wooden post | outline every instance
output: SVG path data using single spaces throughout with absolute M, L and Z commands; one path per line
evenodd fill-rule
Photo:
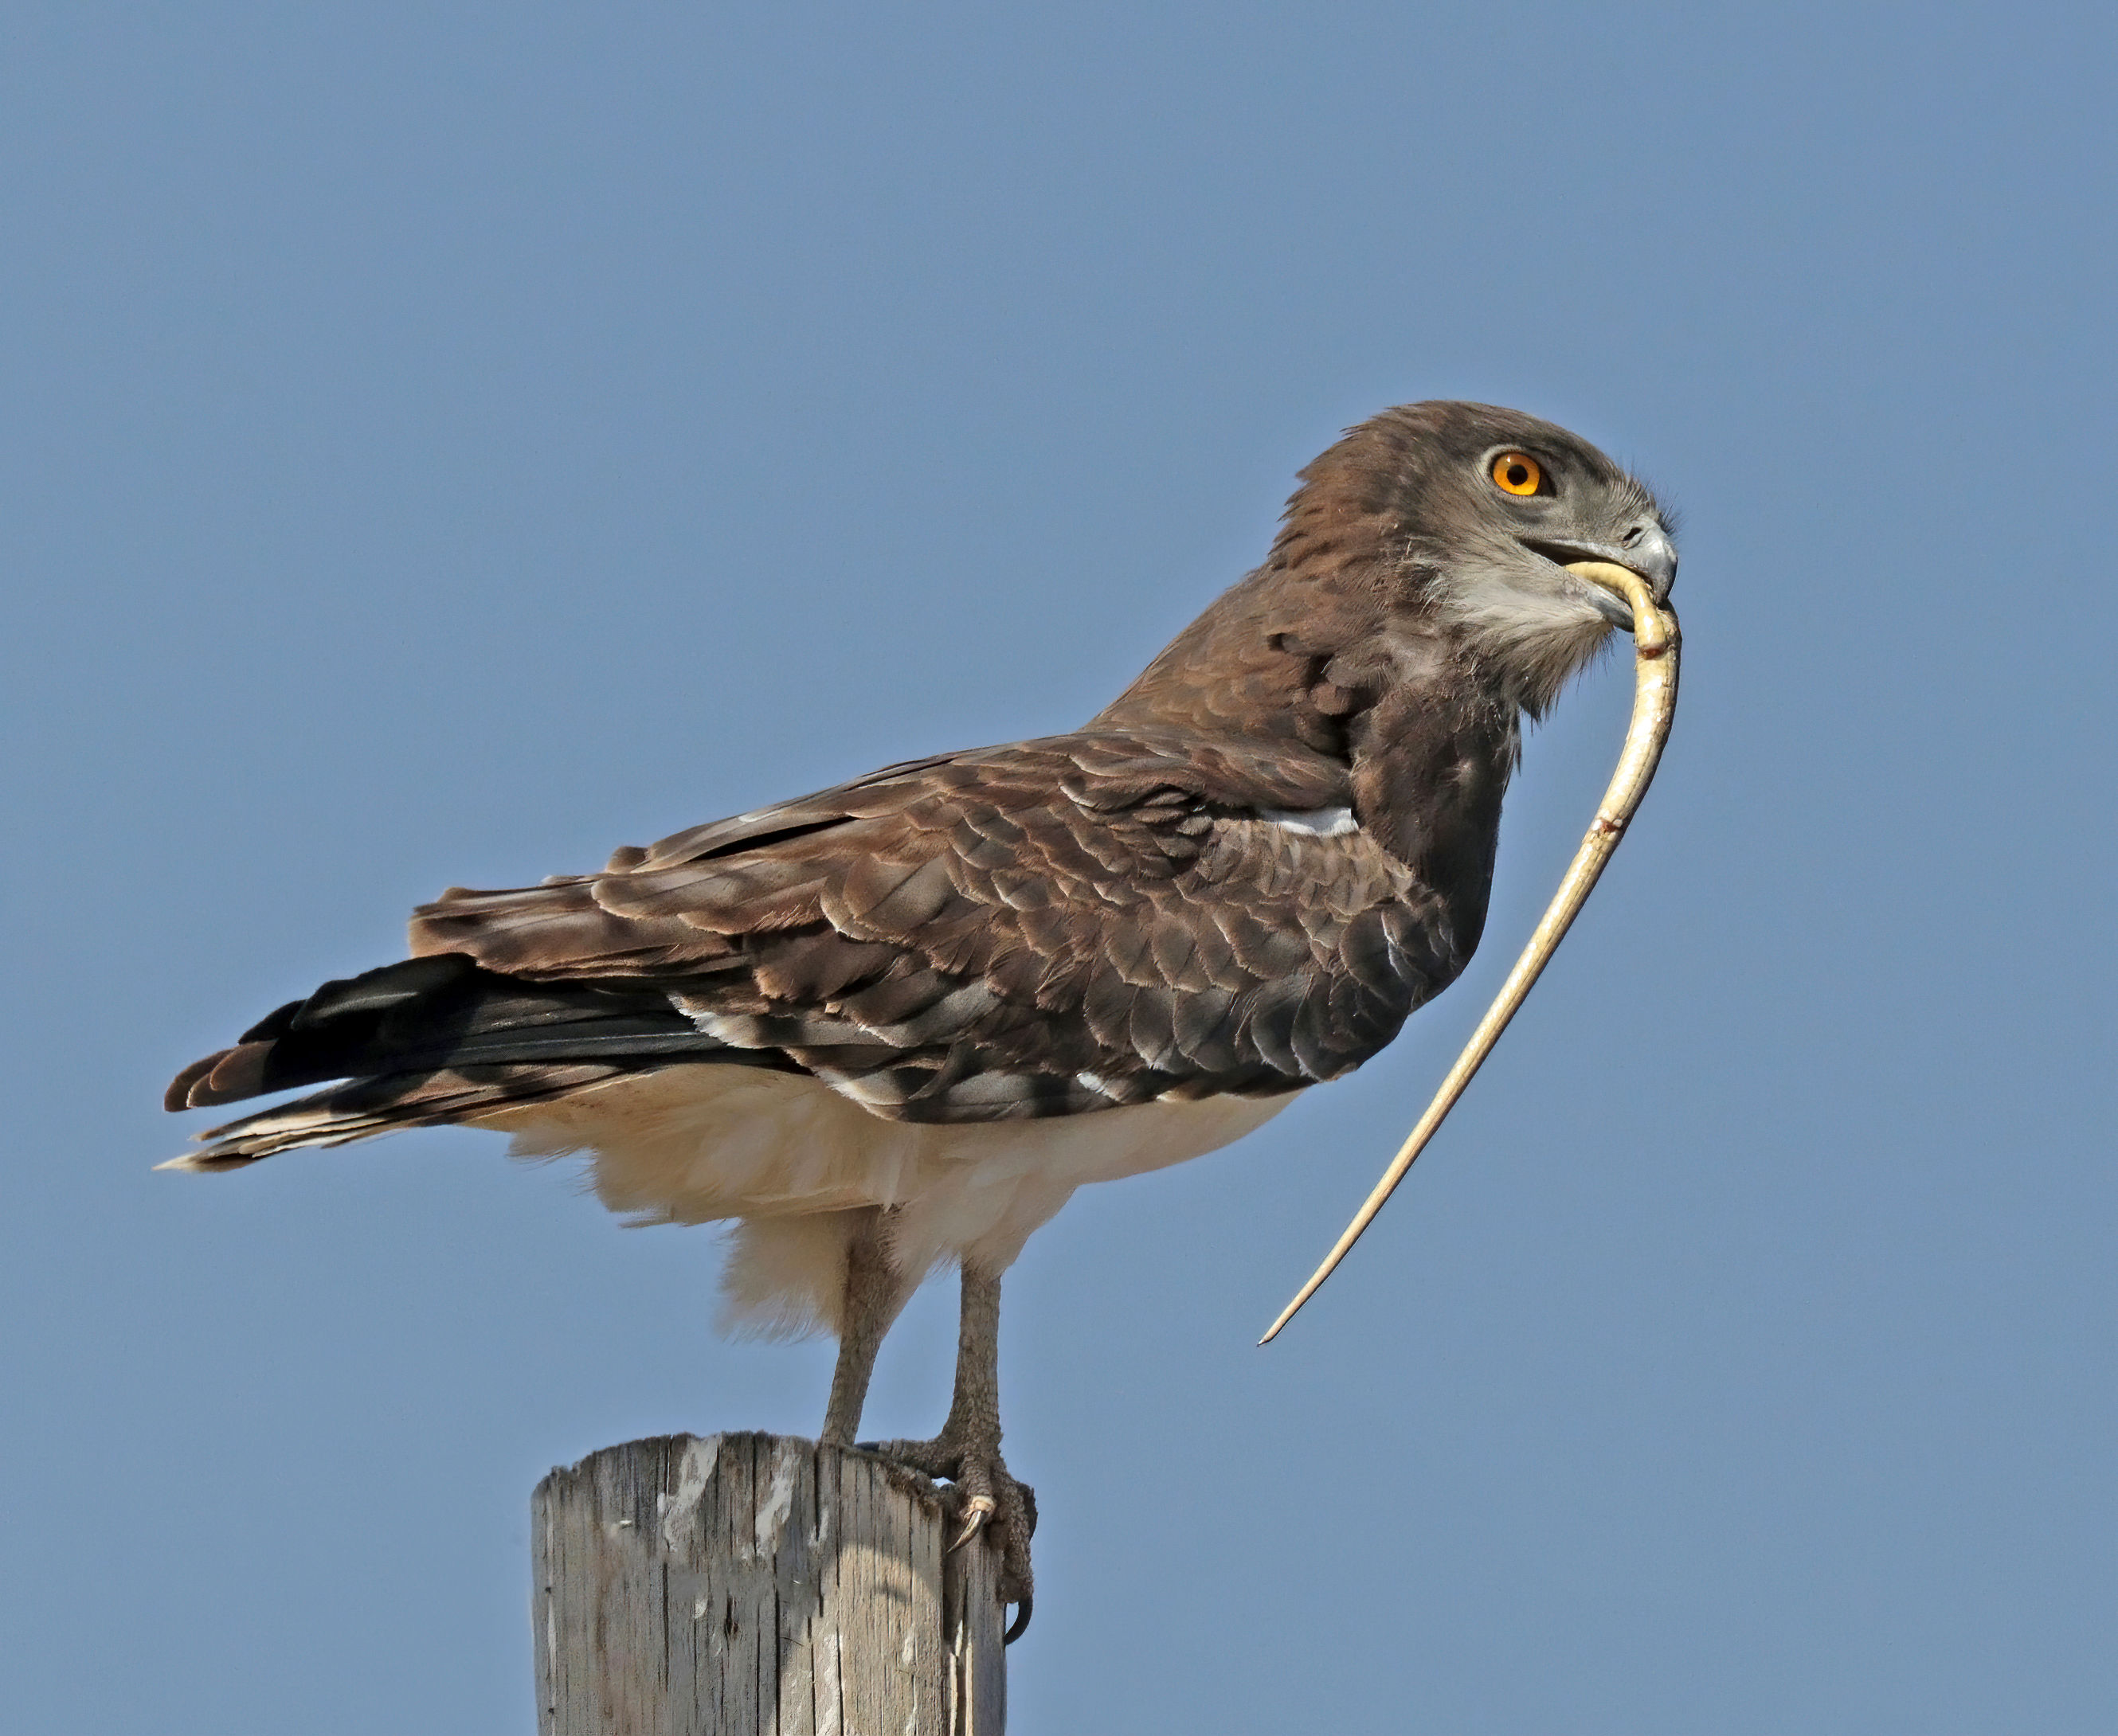
M 533 1497 L 534 1613 L 539 1736 L 1000 1736 L 1005 1724 L 1004 1613 L 997 1598 L 998 1549 L 983 1538 L 949 1554 L 942 1505 L 924 1480 L 870 1455 L 759 1434 L 659 1437 L 604 1449 L 545 1477 Z

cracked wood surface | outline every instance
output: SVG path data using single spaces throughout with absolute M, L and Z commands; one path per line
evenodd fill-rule
M 1005 1685 L 997 1552 L 983 1540 L 948 1555 L 942 1505 L 922 1480 L 873 1457 L 760 1434 L 658 1437 L 604 1449 L 547 1476 L 533 1497 L 534 1617 L 540 1736 L 997 1736 L 1005 1727 Z

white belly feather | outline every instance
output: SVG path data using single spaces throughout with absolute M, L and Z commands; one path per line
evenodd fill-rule
M 1056 1214 L 1076 1188 L 1182 1162 L 1233 1142 L 1284 1108 L 1294 1095 L 1163 1101 L 1038 1120 L 935 1124 L 886 1121 L 809 1077 L 736 1065 L 695 1063 L 628 1076 L 548 1104 L 501 1111 L 474 1124 L 514 1134 L 513 1154 L 539 1158 L 587 1154 L 595 1193 L 607 1207 L 638 1223 L 741 1221 L 724 1281 L 728 1323 L 778 1333 L 835 1327 L 845 1246 L 860 1207 L 894 1207 L 893 1252 L 902 1269 L 921 1274 L 965 1257 L 992 1271 L 1011 1263 L 1030 1233 Z

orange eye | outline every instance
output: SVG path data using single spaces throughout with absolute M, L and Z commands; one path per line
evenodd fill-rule
M 1544 478 L 1541 465 L 1527 454 L 1515 450 L 1501 454 L 1494 460 L 1490 474 L 1494 482 L 1505 492 L 1521 497 L 1538 494 Z

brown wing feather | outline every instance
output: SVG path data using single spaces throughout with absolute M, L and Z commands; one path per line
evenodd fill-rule
M 1342 1074 L 1389 1041 L 1409 1011 L 1455 976 L 1475 938 L 1452 935 L 1442 903 L 1362 829 L 1319 836 L 1262 816 L 1347 806 L 1353 799 L 1344 765 L 1307 750 L 1115 731 L 1056 738 L 895 767 L 852 784 L 618 853 L 605 872 L 504 893 L 454 890 L 414 918 L 414 953 L 465 953 L 487 969 L 534 981 L 650 979 L 718 1041 L 812 1071 L 881 1114 L 921 1121 L 1075 1112 L 1165 1096 L 1279 1092 Z

